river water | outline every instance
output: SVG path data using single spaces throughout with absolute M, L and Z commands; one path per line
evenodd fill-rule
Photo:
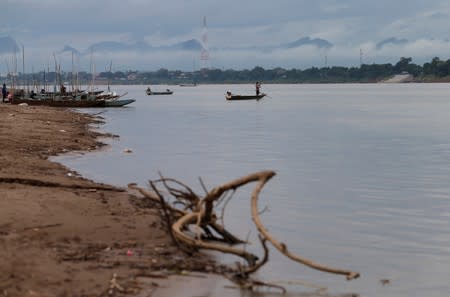
M 330 275 L 306 268 L 285 258 L 272 248 L 269 262 L 258 275 L 266 281 L 290 280 L 327 288 L 330 294 L 355 293 L 364 296 L 448 296 L 450 289 L 450 84 L 330 84 L 326 85 L 263 85 L 261 90 L 271 96 L 259 101 L 226 102 L 224 95 L 227 90 L 241 94 L 254 93 L 254 85 L 210 85 L 191 87 L 168 86 L 175 94 L 168 96 L 145 96 L 146 86 L 118 86 L 114 88 L 118 93 L 126 92 L 138 101 L 126 108 L 85 110 L 93 113 L 102 111 L 106 122 L 98 129 L 120 135 L 119 139 L 105 141 L 111 145 L 95 153 L 66 156 L 55 158 L 88 178 L 120 186 L 133 182 L 145 187 L 148 180 L 158 178 L 158 172 L 186 183 L 198 192 L 203 193 L 199 178 L 210 188 L 253 172 L 270 169 L 278 173 L 265 187 L 260 198 L 260 206 L 268 209 L 261 215 L 264 223 L 274 237 L 286 243 L 291 251 L 325 265 L 361 272 L 361 278 L 348 283 L 342 276 Z M 253 187 L 249 185 L 236 193 L 228 207 L 225 222 L 228 229 L 255 243 L 248 248 L 259 251 L 256 235 L 250 216 L 250 193 Z M 304 292 L 313 290 L 310 286 L 295 286 L 289 290 Z M 153 90 L 165 90 L 167 86 L 153 86 Z M 381 279 L 388 279 L 389 283 L 382 286 Z M 129 148 L 133 153 L 124 153 Z

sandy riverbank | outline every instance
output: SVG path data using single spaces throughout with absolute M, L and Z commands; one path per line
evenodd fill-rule
M 243 296 L 239 290 L 227 288 L 228 283 L 219 277 L 209 275 L 195 276 L 188 271 L 211 271 L 224 269 L 204 254 L 190 257 L 178 250 L 172 243 L 167 233 L 161 226 L 160 218 L 155 210 L 146 206 L 141 199 L 125 189 L 99 183 L 84 178 L 60 164 L 48 161 L 48 157 L 71 151 L 87 151 L 97 149 L 104 144 L 98 142 L 97 138 L 102 135 L 89 129 L 89 124 L 101 122 L 101 118 L 68 110 L 46 107 L 14 106 L 0 102 L 0 297 L 43 296 L 47 297 L 104 296 L 151 296 L 156 297 L 175 296 Z M 167 272 L 184 272 L 168 279 L 157 277 L 167 275 Z M 296 296 L 329 296 L 304 293 Z
M 202 269 L 212 261 L 203 259 L 188 258 L 173 246 L 166 232 L 161 228 L 159 217 L 154 210 L 135 206 L 135 197 L 124 189 L 98 183 L 85 179 L 62 165 L 48 161 L 48 157 L 70 151 L 85 151 L 97 149 L 101 144 L 97 139 L 99 133 L 88 130 L 88 125 L 102 119 L 64 109 L 44 107 L 16 106 L 0 104 L 0 296 L 122 296 L 140 292 L 141 286 L 136 280 L 136 276 L 147 274 L 151 271 L 165 269 Z M 123 290 L 116 286 L 111 295 L 108 290 L 114 277 Z

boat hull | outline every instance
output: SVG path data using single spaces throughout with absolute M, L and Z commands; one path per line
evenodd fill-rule
M 60 99 L 62 100 L 47 98 L 49 99 L 14 98 L 11 102 L 11 104 L 18 104 L 25 103 L 32 106 L 49 106 L 56 107 L 79 108 L 84 108 L 101 107 L 105 107 L 105 100 L 80 100 L 66 99 L 68 100 Z
M 136 101 L 135 99 L 117 99 L 115 100 L 105 100 L 104 103 L 105 101 L 104 107 L 121 107 L 132 103 Z
M 152 92 L 146 92 L 147 95 L 172 95 L 173 93 L 173 91 L 156 92 L 151 91 Z
M 136 101 L 135 99 L 111 99 L 107 100 L 103 99 L 81 100 L 75 100 L 71 99 L 67 100 L 43 99 L 31 99 L 23 98 L 21 99 L 14 99 L 10 104 L 18 104 L 25 103 L 31 106 L 48 106 L 55 107 L 78 108 L 83 108 L 120 107 L 130 104 Z
M 238 100 L 259 100 L 266 96 L 266 94 L 262 94 L 258 95 L 227 95 L 225 96 L 226 100 L 231 100 L 229 101 Z

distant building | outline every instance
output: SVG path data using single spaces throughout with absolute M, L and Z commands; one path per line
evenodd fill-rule
M 386 80 L 382 81 L 384 83 L 404 83 L 413 82 L 414 79 L 413 75 L 410 74 L 406 71 L 404 71 L 399 74 L 393 76 Z
M 132 81 L 136 80 L 137 78 L 137 73 L 130 73 L 129 75 L 128 73 L 127 80 Z

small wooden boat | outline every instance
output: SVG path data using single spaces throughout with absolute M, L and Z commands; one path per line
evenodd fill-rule
M 235 95 L 230 92 L 226 92 L 228 93 L 225 95 L 226 100 L 259 100 L 266 96 L 267 95 L 263 93 L 258 95 Z
M 135 99 L 110 99 L 108 100 L 104 100 L 104 107 L 121 107 L 132 103 L 136 101 Z
M 147 95 L 169 95 L 173 94 L 173 91 L 172 91 L 168 89 L 165 91 L 152 91 L 149 89 L 147 89 L 146 92 Z

